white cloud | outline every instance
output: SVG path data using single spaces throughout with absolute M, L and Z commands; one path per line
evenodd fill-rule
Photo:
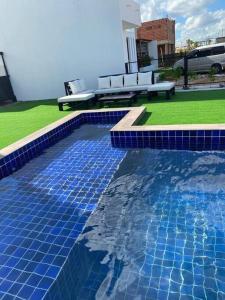
M 141 5 L 142 17 L 143 21 L 151 20 L 168 16 L 178 20 L 176 26 L 176 31 L 178 38 L 179 42 L 183 42 L 190 38 L 194 40 L 206 40 L 204 39 L 220 36 L 223 34 L 225 35 L 225 9 L 222 9 L 214 11 L 209 11 L 209 5 L 216 1 L 214 0 L 196 0 L 192 1 L 182 0 L 138 0 Z
M 169 14 L 175 17 L 176 16 L 180 16 L 184 17 L 191 16 L 195 14 L 203 9 L 209 4 L 213 2 L 213 0 L 198 0 L 187 3 L 187 0 L 169 0 L 171 1 L 166 1 L 167 3 L 167 10 Z
M 142 19 L 144 21 L 151 20 L 163 17 L 163 13 L 165 10 L 165 0 L 150 0 L 144 1 L 146 0 L 140 0 L 141 5 Z
M 187 39 L 190 38 L 194 40 L 203 40 L 209 38 L 213 38 L 225 34 L 225 29 L 224 32 L 225 26 L 225 10 L 217 10 L 219 11 L 212 12 L 204 11 L 203 13 L 188 17 L 183 25 L 182 23 L 179 29 L 182 41 Z

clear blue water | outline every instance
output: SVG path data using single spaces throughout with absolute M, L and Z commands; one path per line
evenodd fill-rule
M 102 194 L 110 182 L 120 163 L 126 154 L 125 150 L 113 149 L 108 131 L 112 126 L 94 125 L 86 125 L 76 130 L 72 134 L 44 152 L 38 157 L 29 162 L 25 167 L 12 175 L 0 181 L 0 299 L 26 299 L 39 300 L 43 298 L 60 273 L 67 258 L 72 249 L 77 238 L 82 231 L 88 218 L 95 209 Z
M 128 300 L 157 299 L 225 299 L 225 152 L 202 152 L 142 150 L 128 150 L 112 148 L 108 131 L 111 126 L 95 125 L 85 125 L 29 163 L 19 171 L 0 182 L 0 299 L 32 299 L 61 300 L 124 299 Z
M 58 284 L 49 299 L 88 299 L 138 299 L 163 299 L 225 299 L 225 153 L 207 152 L 202 153 L 181 151 L 133 150 L 128 152 L 113 180 L 101 200 L 97 208 L 86 224 L 85 230 L 76 243 L 65 272 L 59 279 Z

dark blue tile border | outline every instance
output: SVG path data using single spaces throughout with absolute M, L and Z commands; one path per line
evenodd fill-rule
M 159 149 L 182 150 L 202 151 L 207 150 L 225 150 L 225 130 L 220 130 L 184 130 L 140 131 L 111 131 L 111 139 L 113 147 L 128 148 L 146 148 Z M 125 110 L 121 111 L 112 111 L 83 113 L 52 130 L 40 137 L 17 150 L 4 158 L 0 159 L 0 180 L 21 168 L 29 161 L 43 152 L 47 148 L 53 145 L 63 138 L 69 135 L 73 130 L 86 123 L 91 124 L 95 124 L 99 123 L 106 124 L 117 124 L 130 110 Z
M 173 130 L 167 131 L 163 130 L 164 131 L 111 131 L 111 138 L 113 147 L 128 148 L 147 148 L 158 149 L 181 150 L 203 151 L 205 150 L 225 150 L 225 130 Z

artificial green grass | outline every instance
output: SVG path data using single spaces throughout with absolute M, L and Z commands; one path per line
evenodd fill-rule
M 19 102 L 0 107 L 0 149 L 5 147 L 32 133 L 37 130 L 42 128 L 55 121 L 65 116 L 71 112 L 71 111 L 60 112 L 58 109 L 56 100 L 49 100 L 47 101 Z
M 170 100 L 166 100 L 164 94 L 155 97 L 154 96 L 150 103 L 145 96 L 140 96 L 138 102 L 133 105 L 138 106 L 142 105 L 146 106 L 147 110 L 146 114 L 138 124 L 155 125 L 184 124 L 208 124 L 225 123 L 225 90 L 219 90 L 217 91 L 180 92 L 178 92 Z M 44 101 L 20 102 L 1 107 L 0 108 L 0 149 L 5 147 L 34 132 L 63 117 L 72 112 L 68 107 L 66 111 L 60 112 L 58 109 L 56 100 L 42 100 Z
M 225 123 L 225 90 L 218 90 L 216 91 L 207 91 L 185 92 L 177 92 L 176 95 L 171 97 L 171 100 L 166 100 L 164 95 L 162 94 L 157 97 L 153 97 L 153 99 L 151 102 L 147 102 L 145 97 L 139 100 L 139 104 L 146 105 L 147 111 L 144 117 L 139 123 L 141 125 L 160 125 L 183 124 L 208 124 Z

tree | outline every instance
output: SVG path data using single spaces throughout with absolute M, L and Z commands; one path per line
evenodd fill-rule
M 190 50 L 194 49 L 194 48 L 198 47 L 198 42 L 196 42 L 190 39 L 189 39 L 186 41 L 187 45 L 187 49 Z

